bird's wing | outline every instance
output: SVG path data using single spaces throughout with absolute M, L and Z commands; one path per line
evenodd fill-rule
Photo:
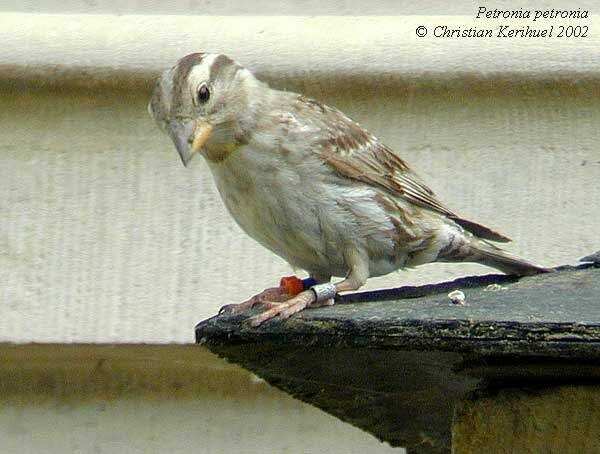
M 435 194 L 396 153 L 338 110 L 299 95 L 297 102 L 301 104 L 301 110 L 309 123 L 325 132 L 323 136 L 319 137 L 316 149 L 320 150 L 322 159 L 342 176 L 383 188 L 395 196 L 403 198 L 413 203 L 444 215 L 479 237 L 498 242 L 509 242 L 509 238 L 484 226 L 460 217 L 443 205 L 437 198 Z

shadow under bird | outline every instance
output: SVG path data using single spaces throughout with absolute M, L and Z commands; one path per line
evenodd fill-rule
M 384 275 L 396 270 L 432 262 L 474 262 L 490 266 L 508 274 L 528 275 L 549 271 L 504 251 L 490 242 L 508 242 L 508 238 L 483 225 L 464 219 L 446 207 L 398 154 L 340 111 L 297 93 L 276 90 L 259 80 L 248 70 L 225 55 L 204 53 L 186 55 L 160 76 L 149 105 L 150 113 L 160 128 L 171 137 L 185 167 L 197 153 L 206 159 L 221 197 L 233 218 L 246 233 L 294 267 L 306 270 L 315 285 L 296 294 L 284 285 L 268 289 L 240 304 L 226 306 L 221 310 L 236 313 L 260 304 L 265 311 L 248 319 L 255 326 L 275 317 L 285 318 L 307 307 L 331 304 L 336 293 L 358 290 L 370 277 Z M 332 276 L 346 277 L 335 284 L 330 282 Z

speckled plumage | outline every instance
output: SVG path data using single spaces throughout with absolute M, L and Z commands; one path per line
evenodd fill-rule
M 398 269 L 436 261 L 469 261 L 483 263 L 509 273 L 530 274 L 544 270 L 505 252 L 487 241 L 509 241 L 506 237 L 482 225 L 463 219 L 445 207 L 399 155 L 338 110 L 295 93 L 278 91 L 257 80 L 249 71 L 226 57 L 212 54 L 193 54 L 182 59 L 159 79 L 149 109 L 160 126 L 169 130 L 186 164 L 193 153 L 189 148 L 193 135 L 194 121 L 210 125 L 211 134 L 199 153 L 206 158 L 221 196 L 231 215 L 246 233 L 291 264 L 325 280 L 332 276 L 345 276 L 348 284 L 339 290 L 359 288 L 370 277 L 386 274 Z M 200 83 L 210 87 L 211 99 L 203 106 L 193 101 Z M 182 138 L 169 125 L 180 131 L 186 130 L 191 136 Z

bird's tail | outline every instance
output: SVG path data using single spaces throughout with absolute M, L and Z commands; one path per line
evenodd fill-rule
M 495 268 L 509 275 L 525 276 L 554 271 L 550 268 L 547 268 L 536 265 L 509 253 L 483 240 L 478 239 L 471 242 L 471 253 L 470 260 L 479 263 Z

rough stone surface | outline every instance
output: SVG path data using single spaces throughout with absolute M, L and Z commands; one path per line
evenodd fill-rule
M 553 273 L 540 275 L 516 281 L 508 276 L 494 275 L 459 279 L 452 282 L 419 287 L 404 287 L 397 289 L 342 297 L 335 306 L 303 311 L 285 322 L 271 321 L 256 329 L 249 328 L 241 322 L 250 315 L 213 317 L 197 326 L 197 341 L 214 346 L 270 340 L 290 344 L 328 347 L 413 349 L 450 351 L 462 353 L 528 356 L 582 358 L 600 358 L 600 271 L 590 266 L 582 266 Z M 447 291 L 461 288 L 466 296 L 466 305 L 458 306 L 451 303 Z
M 475 391 L 490 385 L 553 383 L 585 383 L 600 379 L 600 270 L 589 264 L 574 268 L 565 266 L 558 272 L 516 280 L 506 276 L 493 275 L 460 279 L 449 283 L 419 287 L 405 287 L 391 291 L 352 295 L 341 299 L 335 306 L 304 311 L 285 321 L 273 321 L 252 329 L 243 323 L 250 314 L 214 317 L 200 323 L 196 331 L 198 341 L 217 353 L 251 370 L 283 390 L 371 433 L 395 446 L 405 446 L 412 452 L 447 452 L 450 448 L 452 414 L 457 403 Z M 466 296 L 466 306 L 453 305 L 447 295 L 448 290 L 461 289 Z

